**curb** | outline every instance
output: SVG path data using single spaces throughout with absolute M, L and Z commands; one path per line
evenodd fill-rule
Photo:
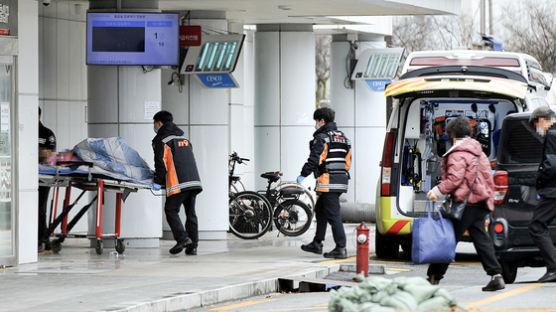
M 278 280 L 284 278 L 322 278 L 332 273 L 340 271 L 340 265 L 336 264 L 326 264 L 319 267 L 314 267 L 298 271 L 290 275 L 253 281 L 226 286 L 220 288 L 204 290 L 198 290 L 170 295 L 159 299 L 147 302 L 123 303 L 116 307 L 101 310 L 103 311 L 116 312 L 153 312 L 182 311 L 188 309 L 197 308 L 213 304 L 255 296 L 263 295 L 279 291 L 279 285 Z

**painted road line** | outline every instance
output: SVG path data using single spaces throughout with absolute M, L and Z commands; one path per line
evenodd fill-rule
M 254 305 L 269 302 L 277 300 L 275 299 L 264 299 L 260 300 L 252 301 L 247 301 L 242 303 L 225 306 L 211 309 L 207 311 L 226 311 L 242 307 Z
M 450 264 L 452 265 L 478 265 L 482 263 L 480 262 L 466 262 L 463 261 L 459 262 L 454 262 Z
M 378 260 L 370 260 L 370 263 L 377 263 L 394 264 L 400 264 L 409 265 L 412 263 L 398 261 L 394 261 Z
M 320 262 L 320 263 L 325 264 L 335 264 L 340 263 L 351 262 L 356 260 L 356 257 L 348 257 L 350 258 L 342 259 L 332 260 L 328 260 Z
M 411 270 L 412 269 L 396 268 L 386 268 L 386 270 L 395 271 L 406 272 L 410 272 Z
M 541 287 L 545 285 L 545 284 L 540 283 L 536 283 L 530 285 L 518 288 L 492 296 L 478 301 L 467 304 L 467 307 L 472 308 L 481 306 L 490 303 L 501 300 L 505 298 L 513 296 L 522 293 Z

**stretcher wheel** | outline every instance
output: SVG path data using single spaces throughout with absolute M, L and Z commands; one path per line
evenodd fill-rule
M 103 252 L 103 243 L 102 239 L 97 239 L 96 241 L 95 250 L 98 255 L 101 255 Z
M 51 241 L 50 245 L 52 252 L 58 254 L 61 250 L 62 248 L 61 243 L 62 242 L 57 239 L 52 241 Z
M 123 254 L 125 250 L 125 248 L 124 241 L 121 239 L 117 239 L 115 248 L 118 253 L 119 254 Z

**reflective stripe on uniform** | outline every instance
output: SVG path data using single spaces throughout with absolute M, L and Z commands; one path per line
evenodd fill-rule
M 316 188 L 324 188 L 341 189 L 348 189 L 348 186 L 345 184 L 317 184 Z
M 178 184 L 167 189 L 168 192 L 171 192 L 175 190 L 191 187 L 197 186 L 201 187 L 201 182 L 199 181 L 188 181 L 190 182 L 186 182 Z
M 165 144 L 174 139 L 186 140 L 188 139 L 182 136 L 179 136 L 171 135 L 169 136 L 165 137 L 167 138 L 162 139 L 162 142 L 165 143 Z
M 330 149 L 329 152 L 331 153 L 338 152 L 342 152 L 346 153 L 349 152 L 345 149 L 339 149 L 335 148 L 337 149 Z
M 326 162 L 345 162 L 345 158 L 328 158 L 327 157 Z

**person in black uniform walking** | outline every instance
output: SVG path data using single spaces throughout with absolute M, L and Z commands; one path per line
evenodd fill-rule
M 547 272 L 537 281 L 542 282 L 556 282 L 556 251 L 548 227 L 556 217 L 556 114 L 548 107 L 539 107 L 532 112 L 529 121 L 536 129 L 539 134 L 544 137 L 542 160 L 538 168 L 536 184 L 538 195 L 540 199 L 535 209 L 529 228 L 529 232 L 538 248 L 547 266 Z
M 48 239 L 49 233 L 47 233 L 47 215 L 46 217 L 47 204 L 50 188 L 46 186 L 39 186 L 38 206 L 39 210 L 38 219 L 38 251 L 40 252 L 48 248 Z M 40 107 L 39 108 L 39 159 L 39 163 L 43 162 L 55 152 L 56 148 L 56 138 L 53 132 L 48 128 L 44 126 L 40 120 L 42 111 Z
M 312 242 L 301 246 L 304 251 L 321 254 L 326 232 L 327 223 L 330 223 L 336 247 L 330 252 L 324 253 L 324 257 L 342 259 L 347 257 L 346 244 L 346 237 L 340 213 L 340 207 L 339 196 L 348 190 L 349 171 L 351 163 L 351 146 L 350 142 L 341 131 L 337 130 L 335 120 L 335 113 L 332 109 L 325 107 L 315 110 L 313 117 L 316 123 L 316 130 L 313 135 L 313 139 L 310 143 L 310 154 L 298 177 L 296 182 L 301 183 L 303 179 L 312 173 L 317 179 L 316 190 L 318 197 L 315 209 L 317 224 L 316 232 Z
M 155 136 L 152 142 L 154 152 L 155 172 L 153 182 L 165 186 L 167 196 L 164 209 L 169 226 L 177 243 L 168 251 L 172 254 L 180 253 L 185 248 L 186 255 L 196 255 L 198 243 L 198 223 L 195 211 L 195 201 L 197 194 L 203 191 L 191 144 L 187 138 L 183 137 L 184 132 L 173 123 L 173 117 L 171 113 L 166 111 L 159 111 L 153 117 Z M 185 229 L 179 216 L 180 206 L 184 205 L 186 217 Z

